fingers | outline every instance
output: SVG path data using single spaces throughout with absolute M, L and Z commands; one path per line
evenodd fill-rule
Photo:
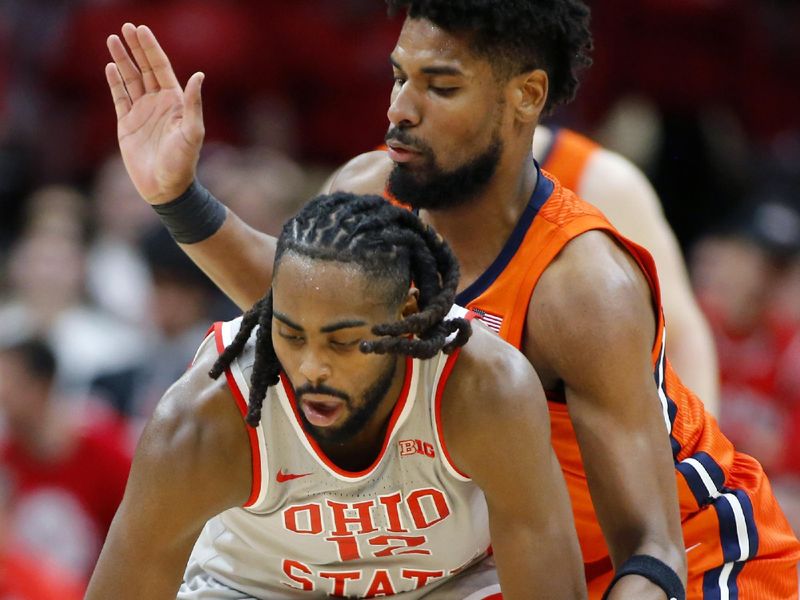
M 184 134 L 189 142 L 193 143 L 200 143 L 204 135 L 204 128 L 202 111 L 201 88 L 204 77 L 204 73 L 196 73 L 188 80 L 184 93 L 184 122 L 186 126 Z
M 160 88 L 159 83 L 146 54 L 142 48 L 138 35 L 138 28 L 130 23 L 125 23 L 122 28 L 122 33 L 126 43 L 130 49 L 136 64 L 141 74 L 145 93 L 157 92 Z
M 107 45 L 113 60 L 121 76 L 130 97 L 131 101 L 135 102 L 140 97 L 144 94 L 144 88 L 142 75 L 138 68 L 130 57 L 121 40 L 117 35 L 110 35 L 107 41 Z
M 163 50 L 152 32 L 147 26 L 141 25 L 136 30 L 139 43 L 152 70 L 158 83 L 161 88 L 180 88 L 177 78 L 166 54 Z
M 131 108 L 132 102 L 124 83 L 118 67 L 115 63 L 107 63 L 105 70 L 106 78 L 113 98 L 116 114 L 118 120 L 127 115 Z

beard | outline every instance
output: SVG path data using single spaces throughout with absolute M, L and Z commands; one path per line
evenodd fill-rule
M 439 167 L 432 149 L 428 145 L 412 136 L 402 129 L 391 128 L 386 135 L 386 141 L 393 140 L 411 146 L 421 154 L 422 164 L 414 167 L 404 163 L 396 163 L 389 176 L 388 183 L 388 190 L 394 197 L 416 209 L 440 210 L 464 205 L 482 193 L 496 172 L 504 145 L 495 131 L 492 141 L 487 148 L 464 164 L 451 171 L 446 171 Z
M 397 369 L 397 360 L 391 360 L 390 363 L 363 395 L 363 401 L 360 406 L 354 407 L 351 397 L 345 393 L 323 385 L 315 386 L 302 386 L 295 390 L 295 397 L 299 403 L 303 394 L 313 393 L 326 394 L 340 398 L 346 402 L 351 412 L 347 420 L 337 427 L 317 427 L 310 423 L 302 410 L 298 412 L 304 428 L 316 442 L 330 444 L 342 444 L 348 441 L 363 429 L 372 417 L 391 386 Z

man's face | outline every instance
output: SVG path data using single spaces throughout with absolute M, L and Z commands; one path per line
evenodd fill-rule
M 272 339 L 276 354 L 294 389 L 301 417 L 309 433 L 320 441 L 344 442 L 374 423 L 384 413 L 388 414 L 396 399 L 387 397 L 387 393 L 395 379 L 398 357 L 390 355 L 363 354 L 358 348 L 361 341 L 375 339 L 370 329 L 375 325 L 400 319 L 400 307 L 391 306 L 384 293 L 375 292 L 375 280 L 368 277 L 356 265 L 313 259 L 288 253 L 282 257 L 273 282 L 273 306 Z
M 428 21 L 408 18 L 405 22 L 397 44 L 391 56 L 395 79 L 388 116 L 390 124 L 386 137 L 390 157 L 396 163 L 389 180 L 389 189 L 399 199 L 417 208 L 445 208 L 465 203 L 481 193 L 494 174 L 503 152 L 502 128 L 504 117 L 504 85 L 496 80 L 490 62 L 471 52 L 467 36 L 448 33 Z

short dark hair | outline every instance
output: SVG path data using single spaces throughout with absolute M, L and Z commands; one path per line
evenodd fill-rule
M 373 326 L 372 333 L 382 337 L 373 341 L 362 341 L 359 350 L 364 353 L 399 354 L 425 359 L 442 352 L 449 353 L 466 343 L 471 333 L 470 322 L 463 318 L 446 318 L 453 304 L 459 280 L 459 266 L 447 243 L 429 226 L 425 225 L 412 211 L 392 205 L 380 196 L 337 192 L 314 198 L 294 217 L 285 224 L 277 244 L 273 276 L 284 256 L 292 254 L 325 261 L 355 264 L 369 276 L 388 284 L 387 303 L 396 304 L 405 297 L 412 283 L 419 291 L 419 311 L 396 322 Z M 243 316 L 239 332 L 218 359 L 208 374 L 216 380 L 242 351 L 256 326 L 255 361 L 251 378 L 247 423 L 254 427 L 259 423 L 262 403 L 269 386 L 277 384 L 281 368 L 273 347 L 271 337 L 273 299 L 271 290 Z
M 578 71 L 591 64 L 592 37 L 589 29 L 590 9 L 581 0 L 387 0 L 391 14 L 404 9 L 410 18 L 427 20 L 449 32 L 470 34 L 477 54 L 489 59 L 497 74 L 506 78 L 539 68 L 548 73 L 550 86 L 545 112 L 550 112 L 554 107 L 572 101 L 578 87 Z
M 52 380 L 55 376 L 57 368 L 57 363 L 55 355 L 47 342 L 37 338 L 32 338 L 19 341 L 0 347 L 0 354 L 9 355 L 13 355 L 21 360 L 25 368 L 35 379 L 46 382 Z

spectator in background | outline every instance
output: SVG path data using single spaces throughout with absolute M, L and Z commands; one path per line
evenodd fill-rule
M 98 306 L 126 322 L 143 326 L 147 320 L 147 306 L 151 292 L 152 284 L 148 268 L 138 247 L 139 239 L 150 227 L 158 222 L 154 212 L 141 203 L 118 154 L 114 154 L 106 159 L 99 168 L 92 192 L 96 222 L 96 232 L 89 250 L 87 264 L 87 284 L 89 295 Z
M 16 546 L 9 533 L 10 515 L 11 483 L 6 475 L 0 470 L 0 600 L 80 600 L 85 584 L 59 569 L 53 567 L 37 556 L 25 552 Z
M 148 306 L 148 317 L 152 328 L 142 360 L 124 369 L 102 374 L 94 381 L 92 394 L 106 398 L 121 414 L 132 419 L 132 442 L 136 441 L 141 426 L 150 416 L 157 402 L 171 384 L 181 376 L 191 361 L 199 343 L 205 336 L 212 321 L 218 318 L 230 318 L 237 312 L 223 301 L 205 276 L 177 246 L 167 232 L 160 225 L 146 233 L 140 244 L 140 249 L 152 274 L 153 290 Z
M 19 544 L 20 550 L 36 556 L 38 561 L 52 562 L 76 577 L 86 580 L 94 566 L 112 519 L 123 494 L 130 466 L 130 457 L 116 429 L 103 427 L 98 422 L 86 423 L 74 418 L 59 398 L 55 380 L 57 365 L 55 355 L 43 341 L 29 339 L 0 349 L 0 409 L 8 425 L 5 439 L 0 442 L 0 468 L 15 482 L 8 515 L 9 525 L 2 530 L 9 532 Z
M 32 336 L 44 337 L 50 342 L 58 358 L 59 366 L 58 380 L 61 386 L 79 398 L 84 397 L 89 383 L 94 376 L 109 369 L 119 369 L 137 359 L 143 349 L 143 337 L 140 332 L 92 306 L 85 298 L 85 262 L 88 237 L 85 212 L 86 200 L 72 188 L 51 186 L 39 190 L 29 200 L 29 218 L 23 234 L 13 246 L 8 263 L 8 280 L 10 285 L 0 306 L 0 344 Z
M 773 320 L 780 325 L 782 336 L 785 341 L 783 350 L 776 366 L 776 386 L 779 397 L 783 398 L 788 410 L 787 437 L 779 476 L 774 478 L 773 486 L 787 517 L 794 528 L 796 534 L 800 534 L 800 251 L 794 255 L 785 269 L 772 295 L 771 312 Z
M 735 445 L 758 459 L 768 473 L 781 503 L 796 532 L 800 530 L 800 413 L 800 311 L 800 213 L 788 203 L 767 202 L 758 204 L 722 231 L 704 238 L 694 250 L 692 268 L 696 291 L 713 330 L 718 349 L 721 381 L 721 428 Z
M 211 186 L 230 199 L 229 206 L 231 210 L 258 229 L 277 236 L 283 225 L 321 186 L 324 176 L 303 168 L 287 156 L 274 150 L 264 149 L 243 150 L 228 146 L 217 145 L 210 148 L 202 159 L 204 179 Z M 142 203 L 126 172 L 122 172 L 134 194 L 133 200 L 154 214 L 146 204 Z M 325 177 L 330 173 L 325 171 Z

